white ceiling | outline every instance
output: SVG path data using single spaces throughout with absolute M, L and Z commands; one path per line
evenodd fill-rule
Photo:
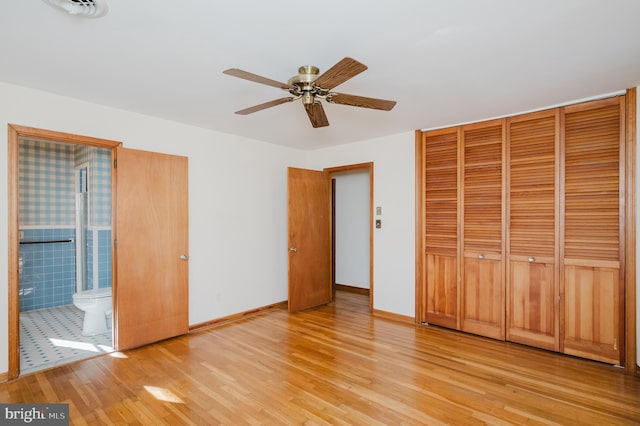
M 0 6 L 0 81 L 47 91 L 104 105 L 292 147 L 314 149 L 393 134 L 502 116 L 607 94 L 640 85 L 640 0 L 325 0 L 313 2 L 282 0 L 108 0 L 109 10 L 106 16 L 94 19 L 70 16 L 38 0 L 3 0 Z M 221 74 L 224 69 L 235 67 L 285 83 L 301 65 L 317 65 L 322 73 L 346 55 L 366 64 L 370 69 L 334 89 L 339 92 L 398 101 L 391 112 L 324 104 L 330 127 L 313 129 L 299 100 L 245 116 L 235 115 L 234 111 L 289 95 L 282 90 Z

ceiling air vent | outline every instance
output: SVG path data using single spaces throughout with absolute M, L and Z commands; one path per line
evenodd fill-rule
M 86 17 L 95 18 L 105 15 L 109 11 L 105 0 L 42 0 L 46 3 L 57 9 L 67 12 L 68 14 Z

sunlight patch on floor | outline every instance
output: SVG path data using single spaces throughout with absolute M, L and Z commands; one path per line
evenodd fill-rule
M 105 352 L 109 352 L 114 349 L 100 344 L 101 348 L 93 344 L 89 343 L 58 339 L 54 338 L 50 338 L 49 340 L 52 344 L 56 346 L 70 348 L 87 351 L 98 353 Z
M 184 402 L 177 396 L 169 390 L 165 388 L 150 386 L 145 385 L 144 388 L 154 397 L 159 400 L 173 403 L 177 403 L 184 404 Z

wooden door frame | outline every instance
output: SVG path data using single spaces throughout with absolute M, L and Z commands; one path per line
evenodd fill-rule
M 625 177 L 624 175 L 626 189 L 625 198 L 625 255 L 625 288 L 624 292 L 625 306 L 625 315 L 624 319 L 625 329 L 625 368 L 627 372 L 636 374 L 640 373 L 637 357 L 637 320 L 636 316 L 637 308 L 636 257 L 636 204 L 638 200 L 637 195 L 636 174 L 637 100 L 636 87 L 626 90 L 625 103 L 625 130 L 624 141 L 626 154 Z
M 8 238 L 8 353 L 8 380 L 12 380 L 18 377 L 20 372 L 19 339 L 19 274 L 18 261 L 19 257 L 18 186 L 19 181 L 18 156 L 18 143 L 20 137 L 26 137 L 71 144 L 92 146 L 111 150 L 113 159 L 113 152 L 116 147 L 121 146 L 122 142 L 48 130 L 16 125 L 8 123 Z M 116 190 L 114 180 L 112 176 L 112 201 Z
M 638 200 L 636 195 L 637 187 L 636 183 L 637 93 L 636 87 L 625 90 L 625 131 L 623 143 L 626 153 L 625 176 L 625 209 L 623 221 L 626 228 L 624 234 L 625 244 L 624 261 L 625 283 L 624 295 L 625 303 L 624 321 L 625 335 L 624 368 L 629 373 L 640 375 L 640 369 L 637 358 L 637 321 L 636 317 L 637 305 L 636 263 L 636 204 Z M 425 313 L 425 307 L 423 302 L 427 290 L 423 287 L 425 270 L 424 259 L 424 244 L 422 236 L 424 221 L 422 213 L 423 197 L 422 188 L 424 179 L 422 172 L 424 166 L 422 156 L 423 152 L 422 138 L 425 131 L 415 130 L 415 196 L 416 200 L 415 213 L 416 238 L 415 243 L 415 263 L 416 267 L 415 296 L 416 323 L 420 323 Z
M 373 196 L 374 192 L 374 162 L 368 162 L 328 168 L 324 168 L 324 171 L 329 173 L 330 179 L 334 173 L 357 170 L 367 170 L 369 174 L 369 311 L 373 313 L 374 307 L 374 281 L 373 274 L 374 232 L 374 204 Z M 335 262 L 335 251 L 332 251 L 332 262 Z M 331 209 L 333 212 L 333 195 L 331 198 Z M 335 243 L 332 236 L 332 245 Z M 332 287 L 335 285 L 332 281 Z

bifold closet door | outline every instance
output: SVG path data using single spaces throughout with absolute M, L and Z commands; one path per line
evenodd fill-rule
M 460 308 L 461 330 L 497 339 L 504 340 L 504 298 L 503 243 L 502 233 L 503 225 L 503 172 L 504 120 L 491 121 L 462 127 L 461 155 L 462 187 L 460 202 L 462 213 L 462 266 L 460 294 Z
M 623 254 L 624 182 L 624 120 L 624 96 L 562 108 L 564 116 L 564 169 L 561 177 L 564 187 L 562 253 L 561 311 L 563 316 L 563 337 L 561 350 L 565 353 L 615 364 L 620 363 L 624 345 L 623 323 L 624 303 Z
M 425 133 L 422 140 L 423 181 L 424 206 L 421 206 L 424 223 L 423 235 L 425 272 L 424 277 L 426 290 L 425 311 L 425 320 L 430 323 L 452 328 L 459 328 L 458 319 L 458 265 L 457 261 L 458 237 L 458 129 L 448 129 L 444 131 L 437 131 Z
M 559 315 L 558 260 L 558 222 L 559 124 L 559 110 L 555 109 L 509 118 L 507 123 L 509 191 L 507 205 L 507 230 L 508 276 L 506 309 L 507 321 L 506 340 L 557 351 L 559 350 Z

